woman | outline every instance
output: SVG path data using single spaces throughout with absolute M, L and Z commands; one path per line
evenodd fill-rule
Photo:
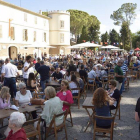
M 47 127 L 49 125 L 52 120 L 54 115 L 57 115 L 63 112 L 62 107 L 63 107 L 63 103 L 58 96 L 57 98 L 56 96 L 56 92 L 54 88 L 50 86 L 48 86 L 45 90 L 45 95 L 48 100 L 45 102 L 44 103 L 45 105 L 43 111 L 41 115 L 42 119 L 44 119 L 46 123 Z M 59 117 L 54 121 L 56 121 L 56 125 L 60 125 L 63 121 L 63 117 L 61 116 Z
M 69 84 L 69 88 L 71 89 L 76 88 L 80 88 L 79 81 L 78 83 L 77 79 L 75 75 L 72 75 L 71 78 L 71 82 Z M 78 90 L 72 90 L 72 95 L 74 96 L 78 96 Z
M 114 102 L 113 101 L 108 99 L 108 96 L 106 91 L 102 88 L 97 88 L 99 89 L 96 89 L 93 95 L 93 100 L 92 102 L 95 107 L 95 109 L 96 115 L 101 116 L 109 117 L 111 116 L 110 112 L 110 108 L 109 105 L 113 105 Z M 97 126 L 100 127 L 105 128 L 109 128 L 111 125 L 111 121 L 109 120 L 105 120 L 97 119 L 96 122 Z
M 26 134 L 23 128 L 22 127 L 22 126 L 26 121 L 25 115 L 23 113 L 17 112 L 13 112 L 10 116 L 9 123 L 8 127 L 12 130 L 10 131 L 8 137 L 4 140 L 27 140 Z
M 61 85 L 61 89 L 57 94 L 56 96 L 60 98 L 63 102 L 63 111 L 67 110 L 68 108 L 69 110 L 69 106 L 73 103 L 73 99 L 71 91 L 69 89 L 69 85 L 68 81 L 64 80 L 62 80 Z
M 110 100 L 114 101 L 114 104 L 110 106 L 110 108 L 111 110 L 116 109 L 118 102 L 120 98 L 120 91 L 117 89 L 116 88 L 117 84 L 116 81 L 112 80 L 109 82 L 109 88 L 108 92 L 109 98 Z
M 36 88 L 37 90 L 37 86 L 34 73 L 30 73 L 29 76 L 28 80 L 27 81 L 27 87 L 32 93 Z
M 2 87 L 0 95 L 0 109 L 9 108 L 10 108 L 10 101 L 11 95 L 9 93 L 9 88 L 5 86 L 3 87 Z
M 32 96 L 30 91 L 28 90 L 26 90 L 26 84 L 21 82 L 20 84 L 19 82 L 19 90 L 16 94 L 15 103 L 16 106 L 19 106 L 26 107 L 26 105 L 30 104 L 31 100 L 32 100 Z M 34 111 L 31 113 L 33 117 L 33 119 L 37 118 L 36 111 Z
M 68 70 L 66 70 L 66 74 L 65 78 L 67 81 L 71 81 L 70 71 Z

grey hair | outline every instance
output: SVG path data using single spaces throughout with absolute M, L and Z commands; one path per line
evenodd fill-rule
M 26 84 L 22 82 L 20 82 L 18 86 L 19 88 L 20 89 L 26 87 Z
M 48 86 L 45 90 L 45 95 L 50 98 L 54 98 L 56 95 L 56 91 L 52 86 Z
M 23 113 L 17 112 L 13 112 L 10 116 L 10 122 L 11 124 L 15 124 L 17 126 L 15 127 L 21 128 L 22 126 L 26 121 L 25 115 Z

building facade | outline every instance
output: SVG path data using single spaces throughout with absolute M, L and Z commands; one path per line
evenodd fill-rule
M 65 54 L 69 53 L 69 49 L 65 48 L 70 45 L 70 15 L 68 12 L 64 11 L 55 11 L 49 12 L 49 13 L 48 17 L 43 15 L 41 11 L 39 12 L 41 13 L 36 13 L 20 7 L 14 5 L 0 0 L 0 58 L 4 59 L 8 57 L 12 58 L 12 59 L 16 58 L 19 53 L 23 56 L 29 55 L 33 55 L 36 53 L 39 57 L 43 53 L 56 55 L 57 54 Z M 35 45 L 35 47 L 31 44 L 37 44 L 45 44 L 44 47 L 37 46 Z M 46 47 L 50 45 L 51 46 L 57 47 L 54 49 Z

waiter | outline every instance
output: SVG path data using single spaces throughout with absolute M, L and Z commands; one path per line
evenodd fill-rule
M 1 71 L 2 75 L 3 78 L 4 76 L 4 86 L 6 86 L 10 88 L 11 97 L 14 98 L 16 95 L 17 90 L 16 87 L 16 75 L 19 75 L 18 70 L 16 66 L 10 63 L 10 59 L 8 58 L 7 57 L 5 61 L 5 65 L 2 69 L 2 73 Z

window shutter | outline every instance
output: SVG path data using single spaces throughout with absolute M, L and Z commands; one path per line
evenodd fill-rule
M 2 38 L 2 25 L 0 25 L 0 38 Z
M 28 30 L 26 28 L 26 41 L 28 41 Z
M 13 40 L 15 40 L 15 28 L 13 26 Z

